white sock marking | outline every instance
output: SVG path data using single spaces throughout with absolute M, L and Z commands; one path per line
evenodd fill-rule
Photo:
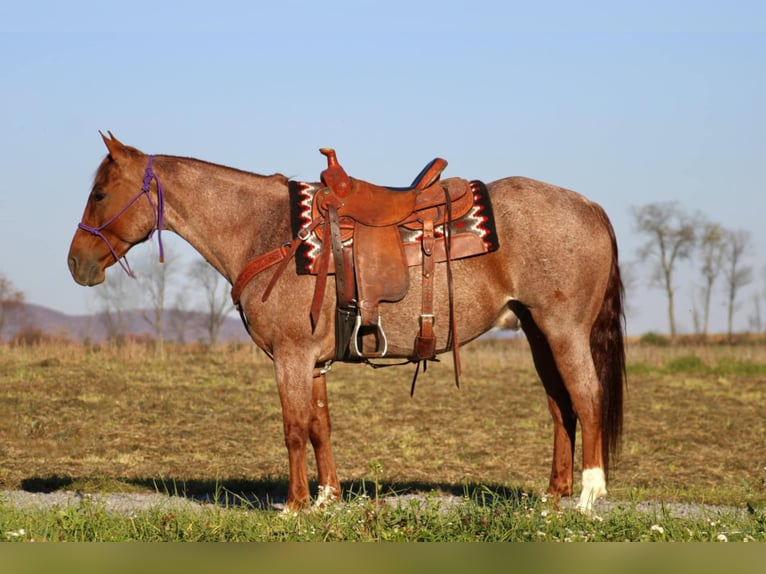
M 586 514 L 590 514 L 593 508 L 594 502 L 600 497 L 606 495 L 606 485 L 604 472 L 602 468 L 594 468 L 585 469 L 582 474 L 582 493 L 578 504 L 577 509 Z
M 318 491 L 318 495 L 314 506 L 320 507 L 325 505 L 331 502 L 337 501 L 338 498 L 337 493 L 335 488 L 329 485 L 320 485 Z

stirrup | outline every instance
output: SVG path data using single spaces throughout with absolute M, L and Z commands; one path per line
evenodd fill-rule
M 375 350 L 373 354 L 365 356 L 367 357 L 380 358 L 385 357 L 388 345 L 386 336 L 381 324 L 381 317 L 378 315 L 376 327 L 376 331 L 380 338 L 379 339 L 378 349 Z M 351 338 L 353 351 L 356 356 L 362 358 L 366 358 L 360 350 L 358 341 L 359 337 L 359 332 L 361 328 L 361 313 L 357 313 L 354 327 Z M 382 341 L 382 350 L 379 349 Z

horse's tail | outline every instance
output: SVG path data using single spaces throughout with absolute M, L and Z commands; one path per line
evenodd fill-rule
M 610 236 L 612 247 L 611 267 L 608 282 L 600 310 L 592 329 L 590 337 L 591 351 L 602 392 L 602 432 L 604 472 L 608 474 L 610 456 L 616 453 L 619 447 L 623 423 L 623 391 L 626 379 L 624 338 L 624 313 L 623 304 L 624 290 L 618 263 L 618 250 L 614 230 L 605 212 L 599 209 L 606 228 Z

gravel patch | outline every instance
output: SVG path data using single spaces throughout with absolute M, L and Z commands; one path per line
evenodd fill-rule
M 215 504 L 213 498 L 173 496 L 157 493 L 84 493 L 73 491 L 57 491 L 46 493 L 15 490 L 11 491 L 0 491 L 0 504 L 16 508 L 35 510 L 66 509 L 73 507 L 96 506 L 110 512 L 129 515 L 134 512 L 154 510 L 166 511 L 200 510 Z M 603 518 L 612 513 L 634 509 L 650 515 L 688 519 L 712 519 L 720 517 L 745 516 L 749 509 L 731 506 L 672 502 L 667 503 L 651 501 L 629 503 L 602 499 L 596 503 L 593 514 Z M 382 499 L 388 504 L 404 506 L 419 502 L 425 506 L 436 500 L 446 509 L 467 502 L 464 497 L 449 495 L 419 494 L 405 494 Z M 284 500 L 230 497 L 219 504 L 227 506 L 251 506 L 256 509 L 284 511 Z M 572 497 L 560 501 L 560 509 L 574 511 L 578 498 Z
M 85 505 L 95 505 L 103 508 L 109 512 L 119 513 L 128 515 L 134 512 L 155 509 L 165 509 L 169 510 L 193 508 L 198 509 L 202 506 L 200 502 L 191 498 L 169 496 L 161 494 L 127 493 L 92 494 L 73 491 L 56 491 L 48 493 L 17 491 L 0 491 L 0 501 L 5 505 L 17 508 L 34 510 L 67 509 L 73 507 L 79 508 Z
M 597 516 L 606 517 L 611 513 L 630 510 L 634 509 L 648 515 L 655 515 L 659 518 L 668 517 L 686 519 L 716 519 L 722 517 L 737 517 L 744 516 L 748 513 L 747 509 L 733 506 L 700 504 L 696 503 L 668 502 L 645 501 L 637 503 L 630 503 L 606 500 L 600 500 L 595 505 L 593 514 Z M 579 499 L 572 498 L 562 503 L 562 507 L 574 510 Z

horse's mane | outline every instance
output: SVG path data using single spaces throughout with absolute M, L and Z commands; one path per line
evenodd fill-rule
M 194 163 L 206 167 L 233 172 L 244 175 L 253 176 L 261 178 L 271 178 L 275 177 L 283 179 L 287 182 L 288 178 L 284 175 L 278 172 L 268 175 L 261 174 L 253 171 L 238 168 L 195 158 L 183 156 L 165 155 L 158 155 L 154 157 Z
M 289 178 L 280 173 L 274 173 L 270 175 L 264 175 L 255 172 L 221 164 L 186 156 L 180 156 L 164 154 L 156 154 L 154 158 L 161 158 L 171 160 L 176 160 L 196 164 L 205 167 L 235 172 L 240 174 L 264 178 L 278 177 L 287 181 Z M 104 172 L 105 168 L 114 160 L 109 153 L 101 162 L 94 175 L 94 183 Z M 131 155 L 147 155 L 135 147 L 125 146 L 125 151 Z

